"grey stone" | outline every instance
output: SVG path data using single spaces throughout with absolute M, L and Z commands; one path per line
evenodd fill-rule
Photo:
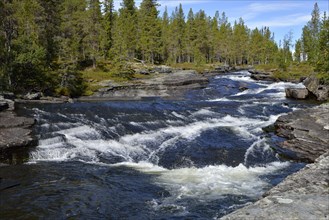
M 276 131 L 277 135 L 289 139 L 282 143 L 282 147 L 293 151 L 297 153 L 298 158 L 313 162 L 316 158 L 329 150 L 329 131 L 325 128 L 329 123 L 329 104 L 323 104 L 313 108 L 299 110 L 279 117 L 275 123 Z
M 315 76 L 311 76 L 307 78 L 303 81 L 303 83 L 308 91 L 314 95 L 318 101 L 325 101 L 329 100 L 329 86 L 327 85 L 320 85 L 319 78 L 318 80 Z
M 287 88 L 285 89 L 286 97 L 288 98 L 301 99 L 305 99 L 307 98 L 309 93 L 307 89 L 305 88 Z
M 170 67 L 162 65 L 163 66 L 160 66 L 153 68 L 154 71 L 161 74 L 162 73 L 172 73 L 173 71 L 174 70 Z
M 308 90 L 312 93 L 315 94 L 317 91 L 319 85 L 319 81 L 315 76 L 311 76 L 307 78 L 303 81 L 303 83 Z
M 329 104 L 323 104 L 313 108 L 299 110 L 279 117 L 275 124 L 278 135 L 289 139 L 282 146 L 297 152 L 300 158 L 304 158 L 315 163 L 306 165 L 303 169 L 289 176 L 276 186 L 264 194 L 262 198 L 256 202 L 235 211 L 221 218 L 223 220 L 249 220 L 268 219 L 272 220 L 281 219 L 329 219 L 329 129 Z
M 31 127 L 34 125 L 35 121 L 34 119 L 23 117 L 18 117 L 14 112 L 10 111 L 0 112 L 0 153 L 6 150 L 14 148 L 30 146 L 36 144 L 36 140 L 32 134 Z
M 170 99 L 179 99 L 184 95 L 187 90 L 195 89 L 204 88 L 209 82 L 208 78 L 192 70 L 182 70 L 172 73 L 164 74 L 160 74 L 153 78 L 137 80 L 132 83 L 116 84 L 110 81 L 102 82 L 101 84 L 104 88 L 99 89 L 93 96 L 87 97 L 81 97 L 77 99 L 80 101 L 105 100 L 139 100 L 145 98 L 149 98 L 160 97 Z
M 314 164 L 307 165 L 305 168 L 288 177 L 282 182 L 273 188 L 264 195 L 264 198 L 250 205 L 248 205 L 241 209 L 235 211 L 221 218 L 221 220 L 250 220 L 267 219 L 271 220 L 282 219 L 303 219 L 307 220 L 312 219 L 329 219 L 329 184 L 328 180 L 329 172 L 329 151 L 327 153 L 319 157 Z
M 38 100 L 42 97 L 42 93 L 40 92 L 36 92 L 38 93 L 29 93 L 24 96 L 24 99 L 29 100 Z

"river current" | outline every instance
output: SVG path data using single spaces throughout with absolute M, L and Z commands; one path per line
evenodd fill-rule
M 258 199 L 264 192 L 280 182 L 288 175 L 300 169 L 304 164 L 286 160 L 280 157 L 276 150 L 280 139 L 273 133 L 264 132 L 262 128 L 272 125 L 280 115 L 308 105 L 304 102 L 289 100 L 285 98 L 284 88 L 289 87 L 302 87 L 302 85 L 282 82 L 273 83 L 251 80 L 246 70 L 212 78 L 207 88 L 188 92 L 184 100 L 166 100 L 155 98 L 138 101 L 118 101 L 85 103 L 30 105 L 20 110 L 21 113 L 34 116 L 37 120 L 35 132 L 39 139 L 38 146 L 30 150 L 24 162 L 14 166 L 0 167 L 0 177 L 17 181 L 20 185 L 0 192 L 1 219 L 215 219 Z M 241 91 L 245 87 L 249 89 Z

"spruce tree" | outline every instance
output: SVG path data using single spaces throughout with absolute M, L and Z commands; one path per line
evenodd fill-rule
M 161 36 L 160 21 L 158 18 L 158 11 L 156 7 L 158 6 L 156 0 L 143 0 L 140 7 L 139 14 L 138 24 L 139 30 L 139 47 L 143 60 L 146 60 L 154 64 L 155 60 L 159 60 L 160 49 L 161 41 Z
M 104 19 L 103 17 L 104 23 L 104 31 L 105 31 L 104 35 L 102 39 L 103 49 L 103 53 L 105 60 L 110 54 L 110 52 L 113 45 L 113 39 L 114 21 L 115 16 L 114 11 L 114 0 L 105 0 L 103 1 L 104 13 Z

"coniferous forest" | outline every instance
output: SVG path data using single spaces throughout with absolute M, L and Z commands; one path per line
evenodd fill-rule
M 244 65 L 273 64 L 284 70 L 293 63 L 297 64 L 303 62 L 309 64 L 317 72 L 328 78 L 329 64 L 329 19 L 326 14 L 320 14 L 320 10 L 316 3 L 312 12 L 312 19 L 304 26 L 301 38 L 296 42 L 292 42 L 292 37 L 290 32 L 278 44 L 274 39 L 274 33 L 267 27 L 249 29 L 242 18 L 231 24 L 224 12 L 217 12 L 212 18 L 203 11 L 183 11 L 181 4 L 171 14 L 166 9 L 162 15 L 157 8 L 159 6 L 156 0 L 143 0 L 140 6 L 136 6 L 134 0 L 123 0 L 120 9 L 115 10 L 113 0 L 48 0 L 0 0 L 0 90 L 12 91 L 16 93 L 22 93 L 34 90 L 50 94 L 62 94 L 76 96 L 83 94 L 86 88 L 86 84 L 81 72 L 87 69 L 97 69 L 109 74 L 114 73 L 125 77 L 129 72 L 128 62 L 141 61 L 151 64 L 166 64 L 189 63 L 199 65 L 217 63 L 228 65 Z M 291 52 L 295 44 L 295 54 Z

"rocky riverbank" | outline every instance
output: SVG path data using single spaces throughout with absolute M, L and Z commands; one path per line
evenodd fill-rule
M 192 70 L 180 70 L 178 71 L 169 72 L 167 73 L 157 74 L 151 78 L 141 79 L 130 82 L 122 84 L 115 83 L 112 81 L 104 81 L 99 84 L 102 88 L 100 89 L 91 96 L 78 98 L 78 101 L 109 100 L 139 100 L 145 98 L 158 97 L 171 99 L 170 98 L 180 99 L 184 95 L 186 91 L 193 89 L 198 89 L 206 87 L 209 81 L 207 77 Z
M 10 151 L 15 149 L 27 147 L 32 146 L 36 144 L 36 140 L 32 134 L 32 128 L 35 123 L 35 120 L 31 118 L 17 116 L 14 110 L 14 101 L 9 99 L 1 95 L 0 96 L 0 159 L 4 159 L 4 155 Z
M 282 147 L 294 151 L 300 159 L 306 160 L 314 163 L 308 165 L 304 168 L 296 173 L 288 177 L 282 182 L 268 192 L 258 201 L 221 218 L 222 220 L 263 219 L 329 219 L 329 124 L 329 104 L 323 104 L 323 105 L 313 108 L 296 111 L 280 117 L 275 124 L 278 135 L 289 139 L 282 143 Z

